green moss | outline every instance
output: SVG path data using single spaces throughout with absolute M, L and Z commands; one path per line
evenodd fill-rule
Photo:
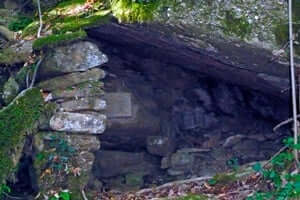
M 230 184 L 236 181 L 237 179 L 236 175 L 235 174 L 231 174 L 219 173 L 220 174 L 216 174 L 212 179 L 215 184 L 219 184 L 224 185 Z
M 248 36 L 251 32 L 252 28 L 251 24 L 247 21 L 246 17 L 242 17 L 244 16 L 238 18 L 233 11 L 226 11 L 225 15 L 225 19 L 222 22 L 222 23 L 224 27 L 224 33 L 229 35 L 233 34 L 243 39 Z
M 0 183 L 4 182 L 6 177 L 11 173 L 11 171 L 14 167 L 13 161 L 10 155 L 14 150 L 15 147 L 24 141 L 24 139 L 26 132 L 31 131 L 34 127 L 34 126 L 40 115 L 40 112 L 43 105 L 43 98 L 38 88 L 32 88 L 34 89 L 29 89 L 23 92 L 8 106 L 0 111 Z
M 61 23 L 56 23 L 56 25 L 54 31 L 56 33 L 64 33 L 70 31 L 76 31 L 80 29 L 88 28 L 93 26 L 97 26 L 106 22 L 109 21 L 110 17 L 108 15 L 110 12 L 110 10 L 103 10 L 105 11 L 101 11 L 95 12 L 92 16 L 86 17 L 76 17 L 72 16 L 64 19 L 65 20 Z
M 123 0 L 112 0 L 111 5 L 112 12 L 115 17 L 119 19 L 120 22 L 142 22 L 149 21 L 153 19 L 153 16 L 159 5 L 159 1 L 157 0 L 152 0 L 148 2 L 141 1 Z
M 192 194 L 190 195 L 189 195 L 175 199 L 176 200 L 208 200 L 208 197 L 204 195 L 199 194 L 199 195 Z
M 87 36 L 85 31 L 79 30 L 81 31 L 79 31 L 72 33 L 60 34 L 52 35 L 40 38 L 34 41 L 33 45 L 33 49 L 36 50 L 41 50 L 41 49 L 53 47 L 65 44 L 79 39 L 83 39 Z

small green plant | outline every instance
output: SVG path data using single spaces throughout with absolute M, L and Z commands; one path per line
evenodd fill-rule
M 237 169 L 238 171 L 239 165 L 238 158 L 234 157 L 226 161 L 227 166 L 232 169 L 236 171 Z
M 70 200 L 71 198 L 70 192 L 68 190 L 64 190 L 60 192 L 49 198 L 49 200 Z
M 286 200 L 292 198 L 296 198 L 300 197 L 300 174 L 292 174 L 291 171 L 292 165 L 293 167 L 294 156 L 292 152 L 293 149 L 299 149 L 300 145 L 294 145 L 293 138 L 288 138 L 283 141 L 288 148 L 286 151 L 280 153 L 274 157 L 271 161 L 271 168 L 266 169 L 259 163 L 253 164 L 253 170 L 260 173 L 264 179 L 264 180 L 271 181 L 273 188 L 271 191 L 263 192 L 258 192 L 251 196 L 246 199 L 248 200 L 267 200 L 271 199 L 278 200 Z
M 12 31 L 17 31 L 22 30 L 31 23 L 33 22 L 32 18 L 21 16 L 20 15 L 17 19 L 9 23 L 8 28 Z
M 0 199 L 3 199 L 6 193 L 7 194 L 11 192 L 11 191 L 10 187 L 8 185 L 4 184 L 3 183 L 0 187 Z

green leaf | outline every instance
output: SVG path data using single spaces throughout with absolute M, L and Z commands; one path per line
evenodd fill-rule
M 60 195 L 59 195 L 62 200 L 70 200 L 70 193 L 68 192 L 61 192 Z
M 214 179 L 210 179 L 209 181 L 208 179 L 208 184 L 210 185 L 214 185 L 218 182 Z
M 257 163 L 252 166 L 252 169 L 257 172 L 261 172 L 262 168 L 261 164 L 257 162 Z

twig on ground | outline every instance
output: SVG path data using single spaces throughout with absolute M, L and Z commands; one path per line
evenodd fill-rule
M 284 125 L 289 124 L 287 123 L 293 122 L 294 119 L 292 118 L 288 118 L 288 119 L 281 122 L 273 128 L 274 133 L 278 128 L 279 128 Z M 300 118 L 300 114 L 298 114 L 297 117 L 297 119 Z

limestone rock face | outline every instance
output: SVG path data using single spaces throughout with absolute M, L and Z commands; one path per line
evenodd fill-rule
M 60 76 L 44 81 L 39 83 L 38 86 L 39 87 L 44 90 L 49 91 L 60 89 L 65 89 L 69 87 L 73 86 L 80 83 L 91 81 L 99 81 L 97 80 L 102 79 L 105 77 L 105 73 L 103 70 L 96 68 L 82 73 L 73 73 L 62 76 Z
M 60 131 L 64 131 L 72 133 L 81 133 L 96 134 L 100 134 L 104 132 L 105 128 L 105 126 L 106 116 L 101 114 L 83 114 L 77 113 L 63 112 L 59 112 L 54 115 L 50 120 L 50 126 L 53 130 Z
M 108 60 L 107 56 L 101 52 L 95 44 L 88 42 L 81 41 L 81 42 L 74 43 L 69 45 L 65 46 L 58 47 L 48 52 L 41 66 L 40 71 L 40 76 L 45 77 L 53 76 L 67 73 L 87 71 L 87 70 L 103 64 L 109 61 Z

